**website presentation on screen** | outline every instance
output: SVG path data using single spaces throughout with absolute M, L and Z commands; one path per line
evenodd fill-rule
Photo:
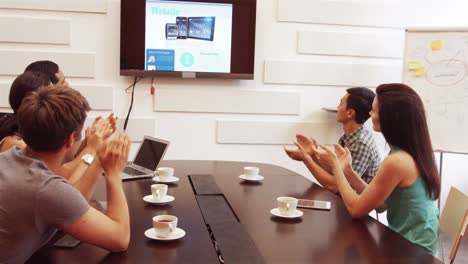
M 231 57 L 232 10 L 232 4 L 206 3 L 171 1 L 147 0 L 146 5 L 145 54 L 145 70 L 168 71 L 207 72 L 230 73 Z

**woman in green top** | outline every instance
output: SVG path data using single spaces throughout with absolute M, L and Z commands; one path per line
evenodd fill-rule
M 410 241 L 421 246 L 432 254 L 437 256 L 438 248 L 438 210 L 434 200 L 438 199 L 440 192 L 440 179 L 437 170 L 422 101 L 413 89 L 403 84 L 382 84 L 376 89 L 377 95 L 374 100 L 371 115 L 374 130 L 382 133 L 392 150 L 382 163 L 374 179 L 368 184 L 361 180 L 352 169 L 350 151 L 335 144 L 335 153 L 323 146 L 325 152 L 318 155 L 322 160 L 330 165 L 337 180 L 338 189 L 351 216 L 355 218 L 366 216 L 369 212 L 384 205 L 387 207 L 387 216 L 389 227 L 402 235 Z M 298 143 L 298 148 L 302 148 Z

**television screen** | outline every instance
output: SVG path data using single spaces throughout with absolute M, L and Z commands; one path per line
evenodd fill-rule
M 199 0 L 195 1 L 155 0 L 121 0 L 121 61 L 120 65 L 121 75 L 144 76 L 158 76 L 220 78 L 253 79 L 254 69 L 255 30 L 256 0 Z

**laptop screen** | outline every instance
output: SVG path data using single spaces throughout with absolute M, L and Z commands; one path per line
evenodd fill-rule
M 167 143 L 155 141 L 151 140 L 152 139 L 145 138 L 134 160 L 134 164 L 145 168 L 150 170 L 155 171 L 161 159 L 164 154 L 167 147 Z

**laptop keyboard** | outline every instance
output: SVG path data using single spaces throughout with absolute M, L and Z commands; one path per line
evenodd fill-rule
M 132 176 L 138 176 L 148 174 L 148 173 L 135 169 L 131 167 L 125 167 L 123 171 L 125 173 Z

